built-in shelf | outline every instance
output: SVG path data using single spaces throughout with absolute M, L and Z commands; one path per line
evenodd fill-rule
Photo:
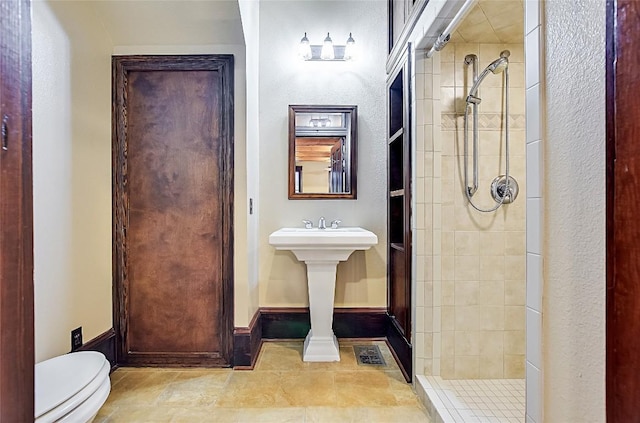
M 388 311 L 395 330 L 390 342 L 398 356 L 405 375 L 411 374 L 411 278 L 411 167 L 411 120 L 410 59 L 411 55 L 408 48 L 401 61 L 390 74 L 387 82 L 388 96 L 387 156 L 388 164 L 388 258 Z
M 390 247 L 395 250 L 399 251 L 404 252 L 404 244 L 398 243 L 390 243 Z
M 401 128 L 398 130 L 389 138 L 388 143 L 390 144 L 397 140 L 397 139 L 403 135 L 404 129 L 405 128 Z

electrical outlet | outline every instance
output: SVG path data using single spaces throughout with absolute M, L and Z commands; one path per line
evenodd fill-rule
M 79 327 L 71 331 L 71 352 L 75 351 L 81 347 L 83 343 L 82 338 L 82 327 Z

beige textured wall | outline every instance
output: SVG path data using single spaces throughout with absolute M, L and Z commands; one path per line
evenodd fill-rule
M 546 52 L 544 66 L 546 78 L 546 117 L 544 159 L 544 297 L 543 306 L 544 422 L 606 422 L 605 411 L 606 330 L 605 165 L 606 116 L 605 101 L 605 24 L 606 9 L 605 2 L 592 0 L 568 1 L 544 1 L 545 31 L 543 40 Z M 576 190 L 576 181 L 581 188 Z
M 37 362 L 70 351 L 70 330 L 82 325 L 85 341 L 92 339 L 112 327 L 111 303 L 111 41 L 89 6 L 83 3 L 35 1 L 33 5 L 33 155 L 34 221 L 35 345 Z
M 316 226 L 320 215 L 328 220 L 341 219 L 344 226 L 363 226 L 378 235 L 379 244 L 365 252 L 355 252 L 348 261 L 338 264 L 335 303 L 336 307 L 386 307 L 386 151 L 385 124 L 386 106 L 385 93 L 386 27 L 386 3 L 381 1 L 360 1 L 354 2 L 266 1 L 260 3 L 260 225 L 259 243 L 260 259 L 260 306 L 285 307 L 302 307 L 308 304 L 305 263 L 299 263 L 290 251 L 277 251 L 267 243 L 270 232 L 286 226 L 302 227 L 301 219 L 311 219 Z M 358 104 L 358 200 L 287 200 L 288 134 L 288 108 L 290 104 L 345 105 Z M 303 62 L 297 58 L 297 46 L 305 31 L 313 44 L 320 43 L 328 30 L 336 44 L 343 44 L 351 31 L 361 54 L 354 62 Z
M 524 378 L 525 329 L 525 182 L 524 69 L 522 44 L 452 44 L 431 59 L 420 59 L 416 62 L 417 118 L 418 125 L 417 159 L 425 162 L 416 164 L 418 171 L 416 187 L 417 214 L 417 296 L 416 327 L 419 337 L 417 352 L 418 362 L 426 374 L 440 375 L 444 378 Z M 472 73 L 463 63 L 467 53 L 479 56 L 479 71 L 498 57 L 503 49 L 511 50 L 509 96 L 510 174 L 518 181 L 520 192 L 517 201 L 491 213 L 480 213 L 470 206 L 464 194 L 464 167 L 463 154 L 465 98 L 472 84 Z M 503 117 L 503 84 L 501 75 L 490 74 L 484 81 L 479 92 L 481 99 L 479 125 L 479 189 L 472 199 L 480 208 L 490 208 L 495 204 L 489 193 L 491 181 L 505 170 L 505 134 Z

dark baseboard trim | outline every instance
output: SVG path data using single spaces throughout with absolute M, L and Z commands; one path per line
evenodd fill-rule
M 112 372 L 116 368 L 117 364 L 116 359 L 115 339 L 116 335 L 114 329 L 110 327 L 110 329 L 85 343 L 77 351 L 97 351 L 103 353 L 111 365 Z
M 388 329 L 386 337 L 391 351 L 399 365 L 401 371 L 407 382 L 412 382 L 412 348 L 411 344 L 407 342 L 394 318 L 388 315 Z
M 387 336 L 388 316 L 385 308 L 334 308 L 333 328 L 337 338 L 383 338 Z M 310 327 L 309 307 L 304 308 L 260 308 L 263 339 L 293 339 L 306 337 Z
M 260 308 L 255 314 L 250 323 L 249 327 L 235 327 L 234 332 L 233 365 L 234 369 L 253 369 L 255 365 L 260 349 L 263 340 L 305 338 L 310 328 L 310 322 L 309 307 L 305 308 Z M 333 326 L 336 336 L 340 338 L 385 338 L 387 333 L 388 317 L 385 308 L 336 308 L 334 312 L 334 322 Z
M 233 365 L 234 369 L 253 369 L 259 352 L 262 340 L 262 334 L 261 311 L 257 310 L 252 319 L 248 327 L 238 327 L 234 328 Z

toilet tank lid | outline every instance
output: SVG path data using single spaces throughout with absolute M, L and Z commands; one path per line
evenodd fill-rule
M 49 411 L 75 395 L 90 383 L 100 372 L 104 365 L 109 365 L 103 353 L 92 351 L 83 351 L 71 353 L 46 360 L 35 365 L 35 416 L 37 417 Z

